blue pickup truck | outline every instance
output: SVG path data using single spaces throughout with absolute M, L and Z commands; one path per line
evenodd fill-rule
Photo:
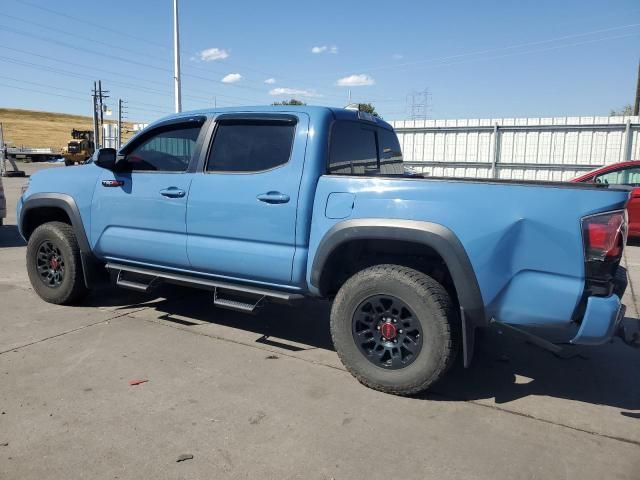
M 579 344 L 602 344 L 612 338 L 625 312 L 620 300 L 626 286 L 626 272 L 619 265 L 626 240 L 628 190 L 601 185 L 424 178 L 403 168 L 401 148 L 390 125 L 364 112 L 333 108 L 281 106 L 207 110 L 176 114 L 152 124 L 129 141 L 120 151 L 100 149 L 90 164 L 74 168 L 45 170 L 33 175 L 20 198 L 17 212 L 21 234 L 27 241 L 27 269 L 33 289 L 47 302 L 72 305 L 106 276 L 120 286 L 145 292 L 164 281 L 211 290 L 214 305 L 250 312 L 266 301 L 290 302 L 305 295 L 333 299 L 330 324 L 334 346 L 347 369 L 366 386 L 403 396 L 423 391 L 444 375 L 460 351 L 467 366 L 473 353 L 474 332 L 494 322 L 530 332 L 552 329 L 564 341 Z

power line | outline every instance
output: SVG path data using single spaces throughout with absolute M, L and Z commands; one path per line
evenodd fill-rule
M 131 63 L 139 66 L 166 71 L 170 71 L 169 69 L 146 63 L 139 62 L 115 55 L 76 46 L 59 40 L 23 32 L 5 25 L 0 25 L 0 28 L 15 34 L 29 37 L 48 42 L 52 42 L 61 46 L 111 58 L 115 60 Z M 166 58 L 146 54 L 130 48 L 114 45 L 108 42 L 98 40 L 52 27 L 48 25 L 36 22 L 11 15 L 5 14 L 4 16 L 60 34 L 66 35 L 71 37 L 103 45 L 123 51 L 127 51 L 136 55 L 159 60 L 165 62 Z M 234 84 L 227 84 L 229 86 L 257 91 L 263 94 L 268 93 L 261 87 Z M 250 67 L 240 65 L 227 61 L 229 65 L 236 65 L 240 68 L 261 73 L 268 76 L 272 76 L 272 74 Z M 203 80 L 222 83 L 221 81 L 188 73 L 184 73 L 183 75 Z M 210 70 L 192 65 L 184 65 L 188 69 L 196 69 L 208 73 L 212 73 Z M 340 95 L 327 94 L 322 96 L 329 98 L 343 99 L 344 97 Z M 219 69 L 217 74 L 222 74 L 225 72 Z M 379 98 L 370 100 L 380 102 Z
M 363 70 L 374 71 L 386 69 L 392 69 L 430 63 L 456 59 L 470 56 L 483 55 L 490 53 L 544 44 L 616 30 L 640 26 L 640 23 L 624 25 L 567 35 L 555 38 L 523 43 L 502 47 L 441 57 L 384 66 L 361 67 L 351 70 Z M 88 22 L 84 19 L 70 15 L 58 12 L 49 8 L 43 7 L 24 0 L 13 0 L 19 3 L 73 20 L 76 25 L 78 21 L 82 24 L 89 24 L 110 32 L 125 36 L 157 46 L 166 50 L 171 50 L 165 45 L 151 41 L 145 38 L 135 36 L 121 30 L 110 28 L 94 22 Z M 608 37 L 591 41 L 583 42 L 551 48 L 550 50 L 574 46 L 617 38 L 623 38 L 626 36 L 619 36 L 615 37 Z M 119 60 L 166 71 L 169 70 L 163 68 L 117 57 L 115 58 Z M 258 91 L 264 94 L 265 92 L 261 89 L 244 85 L 232 84 L 228 84 L 232 87 Z M 272 76 L 272 74 L 250 67 L 238 65 L 238 67 Z M 215 80 L 194 75 L 188 75 L 192 77 L 208 81 L 215 81 Z M 341 95 L 325 95 L 326 98 L 337 98 L 344 99 Z M 537 51 L 518 52 L 517 55 L 523 54 L 536 53 Z M 388 100 L 374 99 L 368 100 L 377 103 Z M 461 62 L 443 64 L 446 66 L 456 64 Z M 189 64 L 188 68 L 196 68 L 198 67 Z M 488 59 L 498 58 L 502 58 L 502 56 L 495 56 Z M 326 75 L 341 75 L 340 72 Z M 65 34 L 74 35 L 63 31 L 57 30 Z M 126 49 L 132 52 L 139 53 L 130 49 Z M 234 63 L 227 61 L 228 64 L 234 65 Z M 198 68 L 200 70 L 207 71 L 206 69 Z M 477 59 L 473 59 L 469 61 L 477 61 Z M 342 74 L 346 74 L 351 72 L 343 72 Z M 305 80 L 294 80 L 297 82 Z M 27 21 L 21 18 L 21 21 Z M 51 30 L 51 27 L 45 27 Z M 549 49 L 541 50 L 539 51 L 545 51 Z M 68 48 L 76 48 L 72 46 Z M 96 52 L 91 53 L 100 54 Z M 395 102 L 396 100 L 389 101 Z
M 8 18 L 31 25 L 35 26 L 41 29 L 51 30 L 56 33 L 65 35 L 84 40 L 93 43 L 121 50 L 125 50 L 140 56 L 146 57 L 150 56 L 146 53 L 134 50 L 127 47 L 119 47 L 109 42 L 103 41 L 95 37 L 89 37 L 80 35 L 76 33 L 72 33 L 64 30 L 51 27 L 50 25 L 36 22 L 2 12 L 2 16 Z
M 23 0 L 14 0 L 14 2 L 20 3 L 52 14 L 73 20 L 75 25 L 91 25 L 100 29 L 114 33 L 120 36 L 124 35 L 135 40 L 144 42 L 164 48 L 168 48 L 167 46 L 150 40 L 146 38 L 136 36 L 124 31 L 111 28 L 95 22 L 88 21 L 87 18 L 77 17 L 56 11 L 52 9 Z
M 470 52 L 426 59 L 409 62 L 397 63 L 389 65 L 381 65 L 366 67 L 357 67 L 348 72 L 344 71 L 341 73 L 323 74 L 323 76 L 333 76 L 347 74 L 353 71 L 376 71 L 390 69 L 396 69 L 404 67 L 432 63 L 455 59 L 464 57 L 481 55 L 531 46 L 533 46 L 586 36 L 617 30 L 639 27 L 640 23 L 629 24 L 613 27 L 557 37 L 552 39 L 548 39 L 517 44 L 501 47 Z M 614 38 L 621 38 L 619 37 L 605 37 L 593 41 L 602 41 Z M 577 44 L 568 44 L 557 48 L 571 47 Z
M 48 43 L 53 43 L 66 48 L 96 55 L 98 56 L 110 58 L 114 60 L 139 66 L 153 69 L 169 73 L 173 73 L 171 69 L 133 60 L 118 56 L 96 51 L 91 49 L 81 47 L 64 42 L 49 38 L 30 33 L 25 33 L 7 26 L 0 24 L 0 30 L 4 30 L 19 35 L 31 38 L 35 38 Z M 231 87 L 260 92 L 261 94 L 265 93 L 263 89 L 234 83 L 224 83 Z M 194 74 L 184 73 L 183 76 L 219 84 L 224 82 Z
M 50 86 L 50 85 L 26 80 L 17 78 L 0 75 L 0 79 L 9 80 L 27 84 L 39 86 L 47 88 L 51 88 L 57 90 L 64 91 L 77 94 L 81 94 L 77 90 L 73 90 L 61 87 Z
M 40 71 L 45 71 L 65 76 L 70 76 L 83 79 L 92 79 L 93 77 L 89 75 L 57 68 L 40 64 L 3 56 L 0 56 L 0 60 L 34 69 Z M 156 94 L 161 95 L 164 99 L 171 95 L 168 91 L 162 91 L 151 88 L 119 81 L 108 77 L 103 77 L 105 80 L 109 80 L 111 84 L 119 85 L 129 89 L 147 94 Z M 205 100 L 210 101 L 211 97 L 210 95 L 204 96 L 186 95 L 185 93 L 185 97 L 197 100 Z M 87 67 L 89 70 L 91 67 Z
M 113 73 L 113 69 L 109 69 L 101 68 L 96 66 L 83 64 L 66 60 L 57 59 L 52 57 L 21 49 L 4 45 L 0 45 L 0 48 L 44 59 L 50 61 L 78 67 L 88 71 L 95 71 Z M 170 94 L 169 82 L 163 82 L 155 80 L 142 78 L 137 76 L 131 75 L 124 72 L 119 72 L 118 77 L 126 77 L 140 82 L 156 84 L 167 88 L 167 91 L 150 90 L 146 88 L 140 91 L 150 91 L 165 95 Z M 244 101 L 254 102 L 254 100 L 250 100 L 246 98 L 231 95 L 208 92 L 191 88 L 190 91 L 196 93 L 200 93 L 203 95 L 199 97 L 191 95 L 190 98 L 197 99 L 209 100 L 211 95 Z M 118 84 L 132 88 L 139 88 L 139 85 L 124 83 L 117 80 L 110 80 L 110 83 Z M 69 72 L 71 76 L 75 72 Z M 94 78 L 92 77 L 86 76 L 86 78 Z M 8 57 L 0 57 L 1 58 L 10 58 Z M 13 60 L 20 61 L 18 59 Z
M 491 60 L 516 56 L 522 55 L 539 53 L 566 48 L 590 44 L 610 40 L 626 38 L 632 37 L 640 35 L 640 31 L 633 33 L 606 37 L 567 44 L 554 46 L 521 52 L 508 53 L 500 55 L 496 55 L 489 57 L 485 57 L 473 59 L 463 60 L 456 62 L 445 63 L 434 65 L 435 67 L 440 66 L 451 66 L 469 62 L 473 62 L 485 60 Z
M 0 86 L 11 88 L 19 90 L 33 92 L 42 94 L 47 95 L 51 95 L 63 98 L 71 99 L 76 100 L 80 100 L 86 103 L 86 98 L 77 97 L 66 95 L 45 91 L 34 89 L 23 87 L 19 87 L 17 86 L 0 83 Z

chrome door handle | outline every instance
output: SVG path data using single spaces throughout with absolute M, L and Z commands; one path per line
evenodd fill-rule
M 271 204 L 281 204 L 289 202 L 290 198 L 289 196 L 280 192 L 274 191 L 269 191 L 269 192 L 258 195 L 257 198 L 260 201 Z
M 185 196 L 186 192 L 183 190 L 179 189 L 176 187 L 169 187 L 169 188 L 161 190 L 160 193 L 162 195 L 169 198 L 181 198 Z

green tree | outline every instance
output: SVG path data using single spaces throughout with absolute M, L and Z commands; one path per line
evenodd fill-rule
M 631 116 L 632 114 L 632 106 L 631 104 L 627 104 L 619 110 L 615 110 L 615 109 L 610 110 L 610 116 Z
M 278 106 L 287 106 L 285 105 L 301 106 L 306 105 L 306 103 L 300 100 L 292 98 L 292 99 L 279 102 L 275 102 L 271 105 Z
M 358 106 L 359 111 L 362 111 L 370 114 L 376 117 L 381 118 L 381 117 L 376 110 L 374 106 L 370 103 L 359 103 Z

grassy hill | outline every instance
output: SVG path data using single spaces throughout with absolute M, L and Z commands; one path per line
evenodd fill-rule
M 93 128 L 91 117 L 61 113 L 14 109 L 0 108 L 0 123 L 2 123 L 4 134 L 4 141 L 13 146 L 38 147 L 50 147 L 58 150 L 67 144 L 71 136 L 71 129 L 84 129 L 88 130 Z

